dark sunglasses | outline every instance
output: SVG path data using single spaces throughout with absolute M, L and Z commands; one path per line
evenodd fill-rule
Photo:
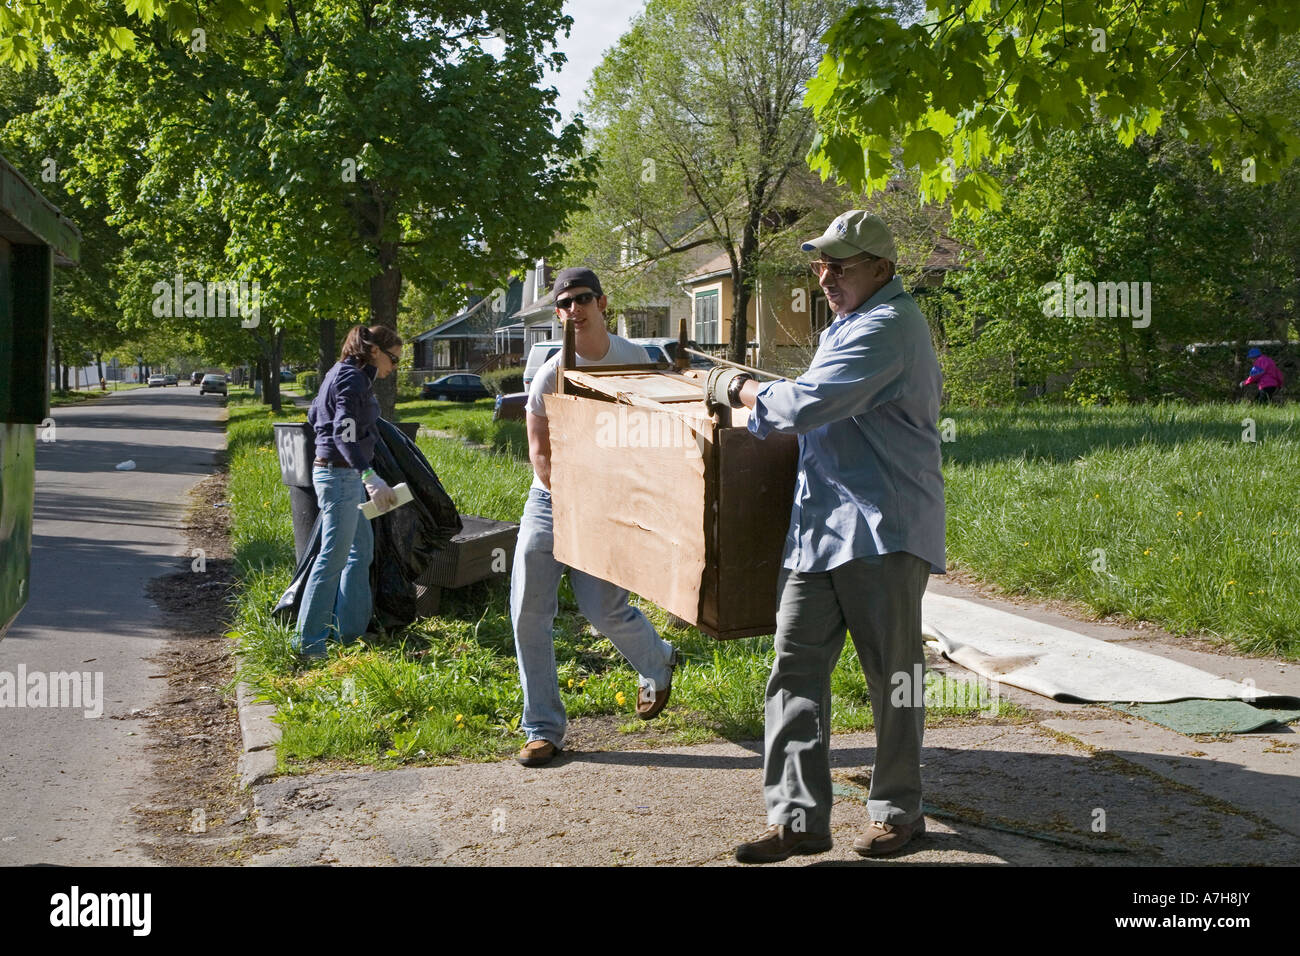
M 386 350 L 382 350 L 385 355 L 389 358 L 391 363 L 395 366 L 399 365 L 401 357 L 400 352 L 396 356 Z
M 561 299 L 557 299 L 555 303 L 556 308 L 562 311 L 569 311 L 576 305 L 586 305 L 595 300 L 596 296 L 594 292 L 585 292 L 569 298 Z

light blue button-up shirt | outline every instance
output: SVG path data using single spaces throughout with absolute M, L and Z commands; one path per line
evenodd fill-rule
M 826 572 L 852 559 L 904 550 L 930 562 L 932 573 L 945 573 L 945 515 L 938 420 L 941 397 L 941 376 L 926 320 L 896 276 L 854 311 L 837 317 L 821 336 L 819 348 L 807 372 L 794 381 L 773 381 L 760 389 L 748 428 L 761 439 L 773 431 L 798 434 L 799 466 L 783 561 L 784 567 L 803 572 Z

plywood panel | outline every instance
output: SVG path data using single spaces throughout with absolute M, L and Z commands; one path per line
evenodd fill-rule
M 555 558 L 563 563 L 627 588 L 683 619 L 693 622 L 699 617 L 700 587 L 705 568 L 705 466 L 712 449 L 710 437 L 687 427 L 682 419 L 658 411 L 565 395 L 546 395 L 545 400 L 551 440 Z
M 587 387 L 616 399 L 623 394 L 633 394 L 659 402 L 694 402 L 703 400 L 703 388 L 699 383 L 678 374 L 666 372 L 626 373 L 601 373 L 580 369 L 570 371 L 565 375 L 569 381 L 577 382 Z

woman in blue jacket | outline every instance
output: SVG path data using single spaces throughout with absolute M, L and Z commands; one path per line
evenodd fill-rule
M 307 416 L 315 434 L 314 486 L 322 520 L 322 544 L 304 589 L 293 646 L 306 657 L 324 656 L 328 637 L 347 642 L 365 633 L 373 610 L 369 578 L 373 549 L 372 529 L 358 508 L 367 495 L 383 509 L 395 504 L 395 493 L 370 467 L 378 434 L 379 405 L 373 389 L 373 380 L 391 375 L 400 361 L 402 339 L 388 326 L 356 326 L 348 331 L 339 361 L 327 372 Z

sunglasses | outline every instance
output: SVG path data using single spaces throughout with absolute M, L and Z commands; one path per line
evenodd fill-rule
M 862 264 L 876 261 L 879 257 L 866 254 L 867 257 L 846 263 L 831 263 L 820 260 L 815 260 L 810 263 L 810 268 L 819 279 L 825 273 L 836 279 L 843 277 L 845 272 Z
M 396 355 L 386 350 L 381 350 L 389 359 L 391 363 L 395 366 L 399 365 L 401 357 L 400 352 Z
M 577 305 L 587 305 L 596 299 L 595 293 L 591 292 L 584 292 L 569 298 L 555 300 L 555 305 L 558 310 L 565 311 L 570 311 Z

